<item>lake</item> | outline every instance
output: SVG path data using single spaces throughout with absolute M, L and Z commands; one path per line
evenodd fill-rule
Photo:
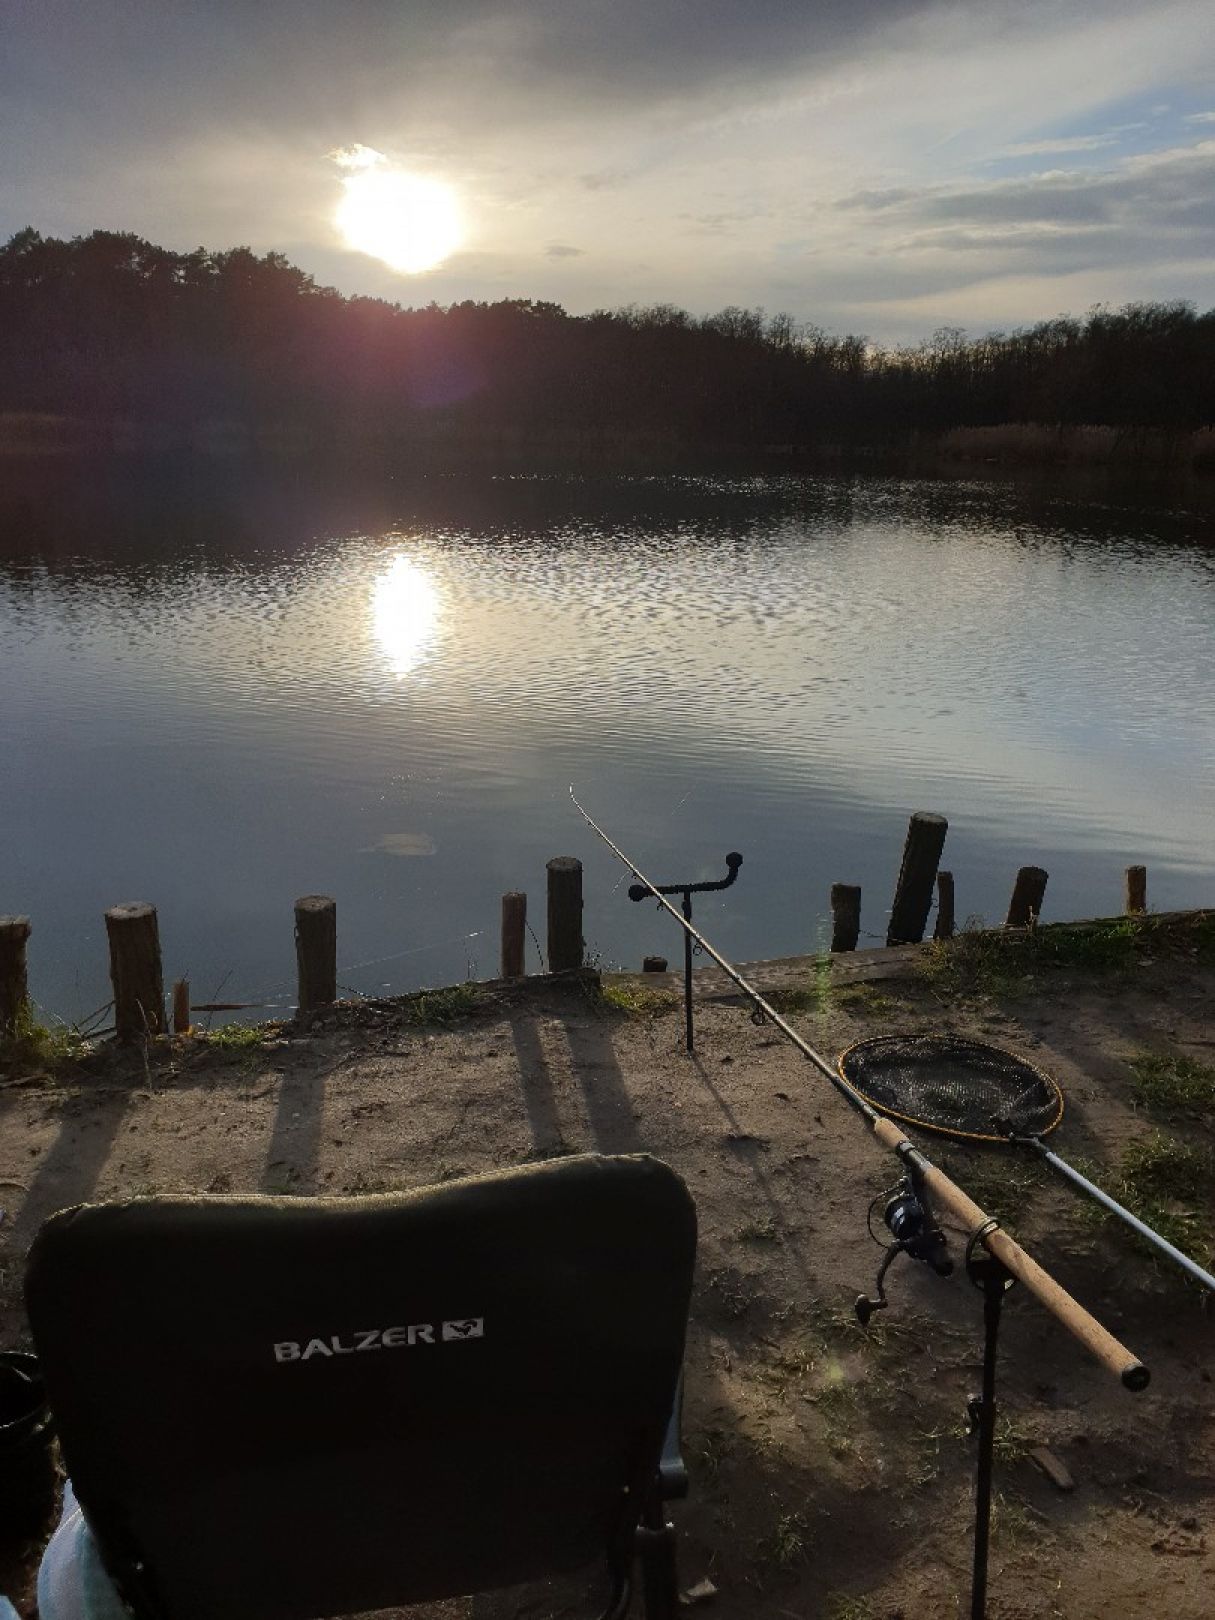
M 292 1003 L 292 901 L 310 891 L 338 898 L 340 983 L 367 995 L 496 974 L 500 893 L 522 888 L 543 937 L 545 860 L 560 853 L 584 859 L 588 952 L 606 965 L 636 966 L 648 950 L 679 958 L 675 924 L 627 898 L 627 877 L 570 808 L 567 786 L 658 882 L 723 876 L 726 851 L 745 855 L 736 887 L 698 902 L 696 915 L 723 951 L 740 960 L 814 950 L 828 937 L 827 896 L 833 880 L 863 885 L 863 931 L 883 939 L 909 811 L 943 812 L 959 913 L 1000 921 L 1019 865 L 1047 867 L 1046 919 L 1117 912 L 1124 866 L 1145 861 L 1154 909 L 1215 903 L 1215 548 L 1208 502 L 1071 484 L 881 478 L 308 477 L 197 467 L 99 471 L 44 467 L 26 481 L 8 477 L 0 511 L 1 911 L 31 915 L 31 989 L 44 1009 L 76 1019 L 109 999 L 103 909 L 119 900 L 158 905 L 167 978 L 189 975 L 195 1000 L 261 1001 L 280 1014 Z

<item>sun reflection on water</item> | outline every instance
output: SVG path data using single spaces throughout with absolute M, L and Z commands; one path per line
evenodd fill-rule
M 398 554 L 374 583 L 372 593 L 372 623 L 375 636 L 394 674 L 400 679 L 412 672 L 424 659 L 434 641 L 440 615 L 440 597 L 432 581 L 424 569 L 406 555 Z

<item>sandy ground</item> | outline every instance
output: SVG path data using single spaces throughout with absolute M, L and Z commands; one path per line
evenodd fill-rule
M 409 1187 L 566 1150 L 652 1151 L 680 1170 L 698 1202 L 701 1238 L 687 1364 L 684 1440 L 693 1483 L 689 1502 L 677 1506 L 683 1584 L 713 1580 L 712 1614 L 903 1620 L 967 1614 L 974 1445 L 964 1434 L 965 1397 L 979 1386 L 982 1301 L 960 1273 L 945 1281 L 904 1260 L 890 1274 L 891 1309 L 866 1333 L 851 1314 L 854 1296 L 871 1288 L 880 1254 L 864 1231 L 868 1203 L 895 1178 L 895 1164 L 772 1026 L 756 1025 L 710 973 L 702 977 L 695 1056 L 683 1051 L 681 1011 L 620 1012 L 584 985 L 484 989 L 478 1007 L 448 1027 L 414 1026 L 397 1003 L 339 1010 L 308 1031 L 270 1030 L 261 1046 L 231 1053 L 186 1040 L 140 1064 L 107 1051 L 59 1075 L 0 1078 L 0 1343 L 27 1343 L 19 1292 L 23 1252 L 49 1211 L 85 1199 L 157 1191 L 257 1191 L 337 1194 Z M 1133 1397 L 1110 1378 L 1021 1290 L 1009 1297 L 1002 1340 L 1001 1420 L 990 1608 L 993 1620 L 1066 1615 L 1071 1620 L 1205 1620 L 1212 1612 L 1215 1392 L 1211 1380 L 1211 1316 L 1197 1291 L 1145 1259 L 1121 1232 L 1095 1222 L 1070 1191 L 1004 1151 L 928 1146 L 982 1202 L 991 1202 L 1044 1263 L 1153 1368 L 1150 1390 Z M 1148 1049 L 1215 1059 L 1210 1012 L 1215 966 L 1183 946 L 1117 975 L 1042 980 L 1012 1000 L 943 997 L 916 976 L 914 950 L 842 958 L 818 1005 L 791 1018 L 828 1054 L 867 1034 L 932 1029 L 968 1031 L 1024 1052 L 1056 1073 L 1069 1099 L 1056 1147 L 1106 1167 L 1154 1124 L 1133 1108 L 1127 1058 Z M 593 1614 L 584 1592 L 553 1591 L 468 1599 L 412 1614 L 479 1617 Z M 0 1550 L 0 1584 L 30 1616 L 35 1544 Z M 1074 1492 L 1060 1492 L 1027 1456 L 1044 1443 L 1075 1476 Z M 764 982 L 809 984 L 805 964 L 775 964 Z

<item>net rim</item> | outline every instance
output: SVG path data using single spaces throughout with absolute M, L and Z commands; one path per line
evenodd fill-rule
M 880 1114 L 905 1125 L 956 1140 L 1006 1144 L 1009 1138 L 993 1132 L 980 1133 L 937 1124 L 895 1110 L 873 1097 L 846 1072 L 846 1060 L 857 1054 L 869 1053 L 913 1042 L 929 1043 L 935 1041 L 942 1047 L 963 1048 L 999 1059 L 1031 1074 L 1055 1098 L 1056 1110 L 1050 1122 L 1033 1134 L 1039 1138 L 1052 1134 L 1062 1121 L 1065 1110 L 1064 1094 L 1053 1076 L 1023 1055 L 990 1043 L 952 1035 L 905 1035 L 872 1036 L 852 1043 L 840 1053 L 837 1059 L 837 1072 L 847 1086 Z

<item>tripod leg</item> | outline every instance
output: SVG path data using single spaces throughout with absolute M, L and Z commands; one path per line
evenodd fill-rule
M 993 1461 L 996 1418 L 995 1383 L 998 1333 L 1003 1296 L 1007 1286 L 1006 1275 L 998 1264 L 992 1262 L 983 1269 L 985 1341 L 982 1394 L 978 1403 L 978 1447 L 971 1613 L 971 1620 L 985 1620 L 989 1549 Z
M 692 982 L 693 941 L 690 934 L 684 931 L 685 976 L 685 1004 L 686 1048 L 689 1053 L 694 1049 Z M 692 915 L 692 906 L 690 893 L 685 892 L 682 905 L 683 916 L 690 922 Z

